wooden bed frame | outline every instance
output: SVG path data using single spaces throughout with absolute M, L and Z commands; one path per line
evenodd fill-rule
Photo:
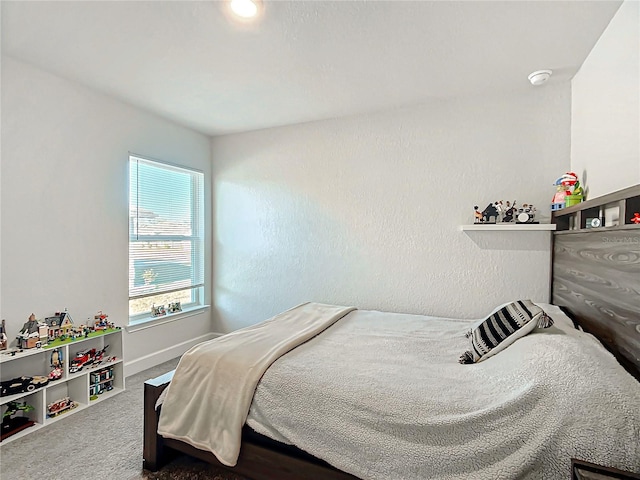
M 255 480 L 298 480 L 302 479 L 357 480 L 357 478 L 339 470 L 320 460 L 294 447 L 280 444 L 256 433 L 247 428 L 243 432 L 242 446 L 236 467 L 229 467 L 219 462 L 213 454 L 177 440 L 164 438 L 157 434 L 157 429 L 160 411 L 155 409 L 156 402 L 163 390 L 167 387 L 173 376 L 175 370 L 144 383 L 144 428 L 143 465 L 146 470 L 157 471 L 172 460 L 179 454 L 186 454 L 222 468 Z
M 620 191 L 561 210 L 553 215 L 558 229 L 554 234 L 552 272 L 552 303 L 562 307 L 567 314 L 586 331 L 594 335 L 636 379 L 640 380 L 640 224 L 633 224 L 630 220 L 635 212 L 640 212 L 640 184 Z M 604 227 L 588 228 L 589 220 L 597 217 Z M 617 221 L 618 225 L 610 225 Z
M 615 193 L 555 212 L 552 218 L 558 229 L 554 234 L 552 270 L 552 303 L 558 305 L 582 328 L 597 337 L 616 357 L 625 368 L 640 381 L 640 234 L 640 226 L 629 221 L 634 212 L 640 212 L 640 184 Z M 299 480 L 303 479 L 354 480 L 358 479 L 294 447 L 285 446 L 244 429 L 241 452 L 236 467 L 228 467 L 220 463 L 213 454 L 176 440 L 162 438 L 157 433 L 159 410 L 155 409 L 156 401 L 172 379 L 173 371 L 144 383 L 144 468 L 153 471 L 160 469 L 178 454 L 186 454 L 255 480 Z M 586 228 L 589 218 L 600 218 L 606 226 L 599 228 Z M 608 227 L 617 210 L 620 225 Z

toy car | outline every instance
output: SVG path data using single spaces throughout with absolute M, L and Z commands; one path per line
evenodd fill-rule
M 108 347 L 108 345 L 103 348 L 104 349 L 98 351 L 94 348 L 76 353 L 75 357 L 73 359 L 70 364 L 69 373 L 75 373 L 82 370 L 83 367 L 89 365 L 96 363 L 96 364 L 100 363 Z
M 61 378 L 63 374 L 63 370 L 59 367 L 55 367 L 49 374 L 48 377 L 50 381 L 52 381 L 57 380 Z
M 0 383 L 0 396 L 6 396 L 20 393 L 33 391 L 48 384 L 49 378 L 45 376 L 35 376 L 31 377 L 27 376 L 19 377 L 6 381 Z
M 52 403 L 47 406 L 47 415 L 50 417 L 54 417 L 78 406 L 78 403 L 72 400 L 68 396 L 57 401 Z

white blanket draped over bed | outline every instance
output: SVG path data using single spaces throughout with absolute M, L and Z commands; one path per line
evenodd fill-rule
M 313 337 L 354 309 L 350 307 L 343 307 L 312 303 L 306 303 L 293 308 L 259 324 L 238 330 L 222 337 L 195 346 L 183 355 L 165 395 L 157 432 L 165 437 L 184 441 L 195 447 L 213 452 L 220 462 L 229 466 L 236 465 L 241 443 L 241 431 L 247 416 L 256 386 L 266 369 L 278 358 L 297 346 Z
M 258 385 L 247 423 L 255 430 L 281 442 L 293 444 L 344 471 L 367 480 L 478 479 L 568 479 L 571 457 L 640 472 L 640 384 L 621 368 L 595 338 L 575 329 L 569 319 L 556 307 L 541 305 L 556 322 L 552 328 L 534 331 L 495 356 L 477 364 L 459 365 L 457 357 L 469 347 L 464 334 L 469 327 L 469 321 L 358 310 L 351 313 L 314 339 L 283 356 L 270 367 Z

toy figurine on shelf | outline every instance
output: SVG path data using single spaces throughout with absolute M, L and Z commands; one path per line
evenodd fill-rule
M 496 207 L 493 203 L 491 203 L 483 210 L 482 215 L 482 222 L 485 223 L 496 223 L 498 215 L 498 211 Z
M 151 312 L 153 317 L 157 317 L 164 316 L 166 315 L 166 311 L 164 305 L 157 306 L 153 305 L 152 304 Z
M 511 201 L 506 201 L 506 208 L 502 221 L 505 223 L 509 223 L 514 221 L 517 212 L 516 205 L 516 201 L 510 202 Z
M 516 223 L 540 223 L 535 220 L 536 208 L 531 204 L 524 203 L 522 207 L 518 209 L 518 213 L 516 217 Z
M 551 206 L 551 210 L 554 211 L 570 206 L 575 205 L 583 201 L 584 197 L 584 191 L 580 183 L 577 175 L 573 172 L 567 172 L 557 179 L 554 184 L 557 188 L 557 191 L 552 200 Z
M 493 224 L 505 222 L 513 222 L 517 212 L 515 209 L 515 200 L 512 205 L 510 201 L 504 202 L 501 200 L 488 204 L 487 206 L 483 211 L 479 211 L 478 205 L 474 206 L 474 224 Z
M 0 350 L 6 350 L 7 348 L 8 342 L 8 338 L 6 334 L 5 320 L 3 318 L 0 324 Z
M 630 220 L 631 223 L 636 224 L 640 224 L 640 214 L 639 212 L 635 212 Z
M 556 211 L 561 209 L 565 207 L 565 202 L 566 194 L 565 188 L 556 181 L 557 190 L 552 200 L 551 205 L 551 210 Z
M 474 222 L 475 224 L 482 223 L 482 213 L 478 210 L 479 208 L 476 204 L 474 207 Z
M 35 424 L 30 418 L 23 415 L 26 413 L 33 411 L 34 407 L 25 402 L 21 403 L 15 401 L 11 401 L 6 404 L 7 409 L 4 413 L 2 418 L 1 439 L 2 440 L 21 431 L 22 430 Z M 22 412 L 23 416 L 15 416 L 18 412 Z
M 108 321 L 108 315 L 103 313 L 104 312 L 100 311 L 94 317 L 94 330 L 97 331 L 106 330 L 109 328 L 113 328 L 113 324 Z
M 49 380 L 52 381 L 62 378 L 63 374 L 62 366 L 63 364 L 63 352 L 61 348 L 54 348 L 51 354 L 50 361 L 50 365 L 52 369 L 48 376 Z
M 180 300 L 175 302 L 173 302 L 169 303 L 167 309 L 169 314 L 173 313 L 177 313 L 182 311 L 181 304 Z
M 497 211 L 497 215 L 496 222 L 503 222 L 504 214 L 504 209 L 503 202 L 501 201 L 497 201 L 493 203 Z

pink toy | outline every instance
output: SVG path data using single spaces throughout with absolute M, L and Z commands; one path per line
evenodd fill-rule
M 565 189 L 562 185 L 558 185 L 557 191 L 552 200 L 551 209 L 553 211 L 558 210 L 565 207 L 565 198 L 566 196 Z
M 633 217 L 629 220 L 633 223 L 636 224 L 640 224 L 640 214 L 639 212 L 635 212 Z
M 578 179 L 578 176 L 573 172 L 567 172 L 557 179 L 553 184 L 557 186 L 557 191 L 552 200 L 551 206 L 551 210 L 554 211 L 564 208 L 567 204 L 567 196 L 580 196 L 578 197 L 572 197 L 573 199 L 578 198 L 577 203 L 582 202 L 583 190 Z

